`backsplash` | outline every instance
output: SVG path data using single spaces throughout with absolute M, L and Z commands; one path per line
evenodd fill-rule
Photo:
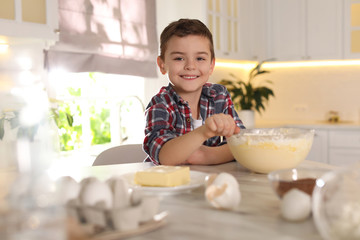
M 270 99 L 265 111 L 261 115 L 257 114 L 256 118 L 257 122 L 278 121 L 284 122 L 301 121 L 320 121 L 325 120 L 329 111 L 338 111 L 341 120 L 360 122 L 360 96 L 359 92 L 360 86 L 360 66 L 318 66 L 316 67 L 309 67 L 263 68 L 271 72 L 263 77 L 259 75 L 258 82 L 262 79 L 269 79 L 273 81 L 273 89 L 275 94 L 275 98 Z M 240 76 L 244 76 L 244 70 L 232 68 L 217 67 L 210 79 L 211 82 L 216 82 L 231 72 Z

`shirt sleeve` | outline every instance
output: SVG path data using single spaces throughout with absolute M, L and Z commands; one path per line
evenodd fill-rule
M 234 107 L 234 105 L 232 101 L 231 96 L 227 89 L 223 85 L 223 93 L 225 96 L 225 100 L 223 109 L 223 113 L 231 115 L 233 118 L 238 127 L 242 129 L 245 129 L 245 127 L 243 124 L 243 123 L 239 117 Z
M 168 110 L 164 104 L 158 103 L 151 106 L 146 110 L 145 115 L 145 119 L 146 123 L 145 128 L 145 136 L 143 145 L 145 151 L 149 156 L 147 160 L 152 162 L 157 165 L 160 165 L 159 158 L 159 153 L 162 146 L 168 141 L 176 137 L 177 137 L 176 131 L 173 125 L 172 126 L 173 117 L 169 110 Z
M 245 129 L 245 127 L 243 124 L 236 111 L 234 108 L 234 105 L 231 99 L 231 97 L 227 90 L 225 88 L 226 94 L 227 92 L 225 105 L 224 109 L 224 113 L 232 116 L 237 126 L 242 129 Z M 226 144 L 227 142 L 227 140 L 225 136 L 224 135 L 223 140 L 220 145 Z

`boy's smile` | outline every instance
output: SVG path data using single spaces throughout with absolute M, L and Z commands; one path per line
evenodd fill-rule
M 169 80 L 178 94 L 184 98 L 184 95 L 196 93 L 200 95 L 203 86 L 208 80 L 213 71 L 215 63 L 215 59 L 211 59 L 210 44 L 208 39 L 202 36 L 192 35 L 184 37 L 179 37 L 175 36 L 171 38 L 167 44 L 167 48 L 163 60 L 158 56 L 158 64 L 162 74 L 168 74 Z

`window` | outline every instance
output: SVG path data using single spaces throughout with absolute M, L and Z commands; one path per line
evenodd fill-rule
M 60 147 L 63 152 L 78 150 L 99 152 L 111 146 L 127 143 L 141 143 L 143 139 L 144 125 L 144 106 L 143 102 L 144 90 L 144 78 L 132 76 L 97 73 L 72 73 L 55 71 L 49 74 L 49 92 L 51 104 L 57 124 L 59 132 Z
M 144 77 L 157 77 L 156 62 L 158 51 L 156 28 L 156 0 L 118 0 L 96 1 L 82 1 L 62 0 L 59 4 L 59 41 L 44 52 L 45 67 L 49 72 L 49 93 L 60 134 L 60 142 L 63 153 L 81 151 L 87 152 L 95 150 L 94 156 L 112 145 L 118 145 L 124 143 L 137 143 L 142 142 L 144 129 Z

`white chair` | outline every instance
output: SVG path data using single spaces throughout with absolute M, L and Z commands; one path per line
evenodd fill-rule
M 143 162 L 147 155 L 143 150 L 142 148 L 142 144 L 125 144 L 127 145 L 122 145 L 110 148 L 100 153 L 96 158 L 92 166 L 105 165 L 124 163 L 128 163 Z

